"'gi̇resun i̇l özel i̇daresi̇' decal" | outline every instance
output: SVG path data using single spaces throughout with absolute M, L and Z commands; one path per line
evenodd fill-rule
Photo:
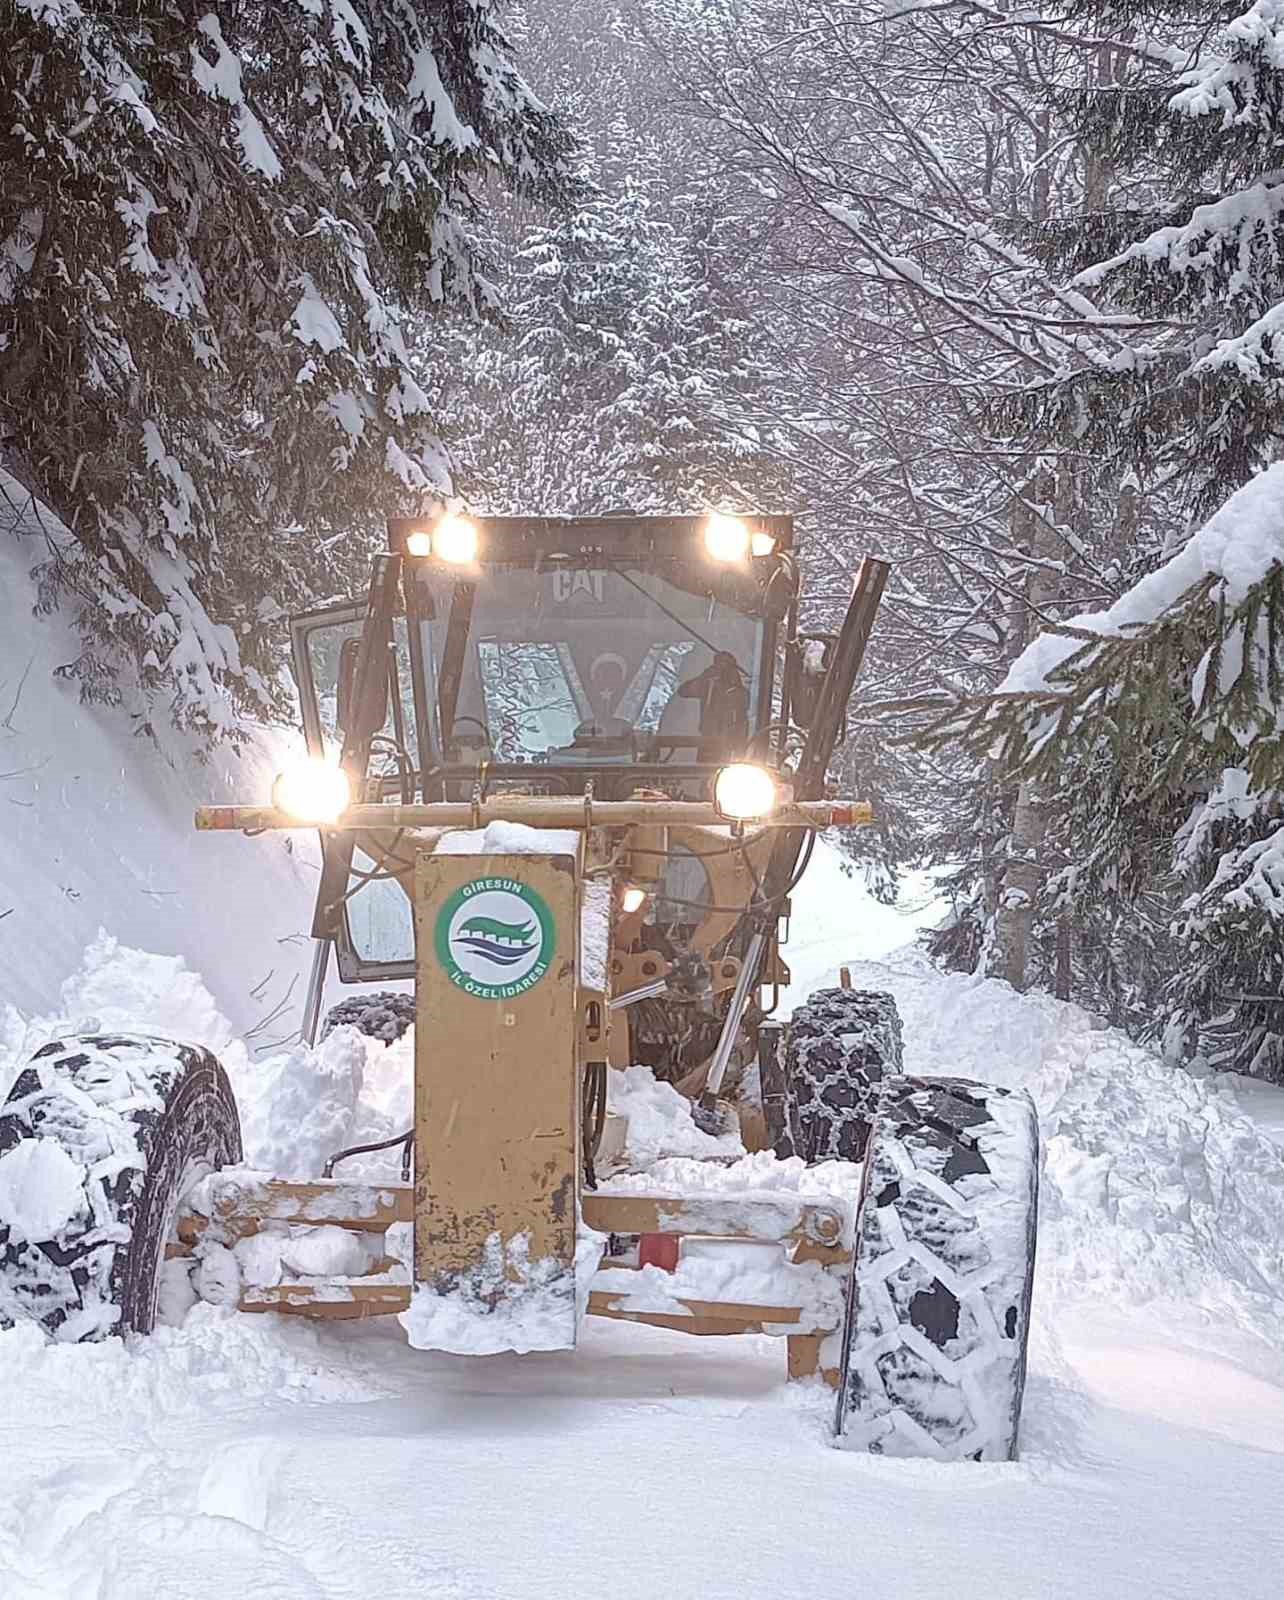
M 435 930 L 435 954 L 453 984 L 472 996 L 491 1000 L 510 999 L 531 989 L 548 971 L 555 949 L 554 919 L 543 897 L 517 879 L 484 876 L 463 885 L 450 896 L 438 915 Z

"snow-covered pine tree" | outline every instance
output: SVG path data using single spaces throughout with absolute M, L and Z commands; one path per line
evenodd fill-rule
M 1122 180 L 1087 213 L 1051 219 L 1034 244 L 1052 267 L 1073 272 L 1071 290 L 1110 300 L 1136 326 L 1121 349 L 1084 341 L 1072 360 L 1017 402 L 1035 437 L 1074 436 L 1106 474 L 1127 470 L 1162 490 L 1177 516 L 1168 549 L 1180 548 L 1184 517 L 1206 513 L 1280 457 L 1284 362 L 1279 336 L 1284 310 L 1284 6 L 1277 0 L 1210 8 L 1173 0 L 1070 0 L 1070 18 L 1117 43 L 1125 68 L 1055 97 L 1083 146 Z M 1280 661 L 1281 577 L 1269 529 L 1284 511 L 1270 496 L 1233 500 L 1184 554 L 1215 533 L 1235 555 L 1186 596 L 1165 591 L 1164 606 L 1105 613 L 1144 624 L 1137 639 L 1117 646 L 1086 645 L 1057 678 L 1060 708 L 1005 705 L 998 720 L 1025 731 L 1008 746 L 1009 764 L 1039 767 L 1068 794 L 1062 843 L 1077 897 L 1118 908 L 1112 936 L 1125 947 L 1114 974 L 1133 995 L 1131 1018 L 1161 1012 L 1173 1038 L 1227 1063 L 1276 1076 L 1284 1074 L 1284 869 L 1281 865 Z M 1252 518 L 1236 535 L 1228 522 L 1252 504 Z
M 779 504 L 780 480 L 766 441 L 772 369 L 757 351 L 751 328 L 720 268 L 708 218 L 694 204 L 680 227 L 653 181 L 619 170 L 594 172 L 594 196 L 573 215 L 526 231 L 505 290 L 509 311 L 504 329 L 458 329 L 440 406 L 454 419 L 451 443 L 461 491 L 472 504 L 492 512 L 696 511 L 710 506 Z M 621 127 L 617 147 L 630 135 Z
M 1098 36 L 1112 36 L 1128 66 L 1109 82 L 1088 84 L 1056 96 L 1078 140 L 1126 178 L 1099 209 L 1050 221 L 1033 244 L 1051 264 L 1075 272 L 1073 288 L 1108 297 L 1145 324 L 1124 350 L 1084 349 L 1077 362 L 1022 398 L 1042 435 L 1069 427 L 1096 459 L 1113 466 L 1125 461 L 1147 481 L 1185 486 L 1195 514 L 1206 515 L 1279 453 L 1284 389 L 1284 112 L 1284 5 L 1278 0 L 1209 5 L 1190 0 L 1068 0 L 1068 14 Z
M 932 735 L 939 742 L 964 741 L 996 758 L 1006 774 L 1074 790 L 1071 841 L 1085 886 L 1113 898 L 1124 908 L 1120 934 L 1135 941 L 1129 981 L 1153 1009 L 1127 1018 L 1147 1032 L 1162 1032 L 1174 1053 L 1197 1051 L 1215 1064 L 1284 1080 L 1284 464 L 1276 463 L 1249 481 L 1164 565 L 1135 584 L 1107 611 L 1083 615 L 1037 639 L 1016 664 L 996 697 L 942 717 Z M 1165 872 L 1177 875 L 1182 897 L 1156 909 L 1145 898 Z M 1168 839 L 1166 862 L 1154 843 Z M 1095 783 L 1077 781 L 1095 770 Z
M 517 74 L 501 24 L 502 0 L 437 0 L 425 7 L 380 0 L 285 0 L 257 7 L 216 0 L 186 11 L 155 0 L 87 0 L 75 7 L 0 0 L 0 441 L 6 466 L 75 533 L 72 544 L 50 538 L 43 595 L 77 607 L 86 643 L 74 670 L 88 696 L 113 699 L 125 664 L 153 703 L 167 699 L 176 721 L 215 737 L 234 732 L 237 711 L 261 713 L 279 703 L 280 612 L 304 599 L 344 586 L 385 512 L 425 503 L 448 486 L 447 464 L 420 374 L 408 351 L 406 317 L 453 306 L 487 314 L 494 298 L 475 232 L 482 200 L 498 191 L 552 201 L 574 192 L 568 133 Z

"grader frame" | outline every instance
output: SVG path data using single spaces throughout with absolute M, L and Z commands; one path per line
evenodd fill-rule
M 579 943 L 584 907 L 584 832 L 567 835 L 576 843 L 563 853 L 417 855 L 413 890 L 419 954 L 413 1184 L 260 1181 L 232 1175 L 211 1180 L 208 1215 L 181 1219 L 178 1249 L 190 1250 L 205 1236 L 232 1243 L 270 1225 L 339 1227 L 379 1235 L 398 1223 L 413 1223 L 413 1273 L 407 1276 L 389 1256 L 366 1278 L 282 1284 L 245 1291 L 241 1310 L 343 1319 L 405 1313 L 416 1287 L 444 1294 L 473 1275 L 491 1240 L 523 1239 L 523 1254 L 565 1283 L 565 1348 L 576 1343 L 575 1261 L 579 1226 L 618 1237 L 750 1240 L 782 1246 L 796 1266 L 816 1262 L 841 1276 L 850 1260 L 842 1206 L 784 1196 L 610 1193 L 582 1188 L 581 1077 L 592 1055 L 609 1058 L 610 1008 L 607 992 L 584 983 Z M 498 996 L 469 994 L 441 958 L 443 907 L 476 883 L 521 885 L 554 919 L 549 967 L 523 992 Z M 705 1336 L 768 1332 L 786 1337 L 790 1378 L 821 1375 L 837 1387 L 837 1351 L 821 1352 L 841 1317 L 818 1323 L 804 1303 L 750 1304 L 674 1296 L 672 1310 L 632 1309 L 627 1289 L 596 1290 L 590 1284 L 583 1312 Z M 827 801 L 786 804 L 771 822 L 780 827 L 847 825 L 869 818 L 868 807 Z M 673 802 L 603 802 L 593 808 L 593 825 L 662 828 Z M 488 809 L 541 826 L 587 820 L 582 802 L 513 799 Z M 267 807 L 210 807 L 197 814 L 201 829 L 282 827 L 290 823 Z M 441 805 L 353 808 L 343 825 L 366 828 L 368 810 L 396 810 L 401 826 L 434 830 L 457 819 L 457 808 Z M 520 1272 L 487 1287 L 488 1310 L 528 1291 Z M 681 807 L 693 823 L 708 824 L 710 807 Z
M 465 799 L 449 798 L 448 768 L 421 766 L 418 804 L 385 795 L 371 783 L 324 836 L 327 865 L 314 933 L 333 935 L 335 923 L 324 902 L 343 888 L 332 863 L 351 861 L 353 843 L 385 864 L 411 900 L 415 928 L 416 1038 L 413 1184 L 212 1180 L 208 1215 L 183 1218 L 177 1248 L 190 1251 L 203 1236 L 231 1243 L 266 1226 L 328 1224 L 372 1234 L 412 1223 L 413 1259 L 385 1257 L 362 1279 L 279 1284 L 245 1291 L 241 1309 L 330 1318 L 401 1314 L 416 1343 L 412 1301 L 462 1295 L 481 1316 L 520 1306 L 535 1275 L 561 1312 L 559 1347 L 572 1347 L 584 1312 L 703 1336 L 765 1331 L 786 1337 L 790 1377 L 823 1376 L 837 1385 L 841 1293 L 828 1297 L 834 1313 L 817 1313 L 815 1293 L 767 1305 L 673 1294 L 665 1305 L 635 1305 L 610 1256 L 610 1288 L 584 1284 L 582 1230 L 650 1243 L 638 1256 L 673 1265 L 683 1236 L 776 1244 L 810 1284 L 817 1264 L 842 1279 L 850 1260 L 843 1207 L 785 1197 L 612 1193 L 585 1187 L 584 1074 L 630 1062 L 625 1007 L 642 991 L 662 991 L 672 965 L 660 952 L 637 947 L 638 920 L 613 897 L 604 914 L 585 884 L 625 865 L 643 883 L 678 844 L 705 858 L 713 893 L 692 945 L 707 965 L 711 993 L 730 998 L 719 1049 L 724 1058 L 752 991 L 788 982 L 775 928 L 807 831 L 869 822 L 868 805 L 819 798 L 888 570 L 867 559 L 805 718 L 807 737 L 773 811 L 726 849 L 726 818 L 706 799 L 678 798 L 654 787 L 678 773 L 707 793 L 713 772 L 692 765 L 638 769 L 631 794 L 622 768 L 602 773 L 610 798 L 598 798 L 591 776 L 580 794 L 489 793 L 486 762 Z M 360 778 L 369 763 L 399 583 L 411 618 L 421 600 L 411 558 L 412 521 L 391 523 L 391 555 L 376 560 L 349 698 L 358 711 L 344 731 L 341 764 Z M 525 561 L 530 547 L 579 551 L 578 561 L 609 563 L 632 552 L 686 548 L 698 519 L 539 523 L 492 518 L 485 535 Z M 789 518 L 758 518 L 753 525 L 779 552 L 744 575 L 771 619 L 773 586 L 786 585 L 784 650 L 795 648 L 797 579 Z M 213 806 L 197 812 L 198 829 L 256 831 L 299 825 L 271 806 Z M 480 831 L 496 821 L 559 831 L 537 853 L 483 853 Z M 439 670 L 442 741 L 457 712 L 461 664 L 457 652 Z M 495 982 L 481 983 L 458 949 L 471 946 L 497 965 Z M 740 937 L 741 912 L 756 892 L 770 912 Z M 416 680 L 416 712 L 424 745 L 432 712 Z M 771 715 L 771 671 L 759 680 L 759 714 Z M 451 829 L 473 830 L 469 854 L 453 852 Z M 720 1079 L 716 1056 L 702 1103 L 711 1111 Z M 791 713 L 787 688 L 780 706 L 778 749 Z M 472 614 L 474 590 L 465 584 L 464 623 Z M 541 945 L 533 966 L 526 949 L 532 939 Z M 489 912 L 465 916 L 469 902 Z

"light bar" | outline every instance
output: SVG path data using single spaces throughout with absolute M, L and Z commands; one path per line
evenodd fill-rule
M 532 796 L 507 794 L 473 802 L 389 803 L 360 803 L 349 806 L 342 814 L 341 831 L 378 831 L 454 827 L 478 829 L 493 821 L 512 821 L 545 828 L 623 827 L 644 824 L 717 827 L 727 821 L 710 802 L 626 800 L 588 802 L 575 796 Z M 781 801 L 772 815 L 759 819 L 760 826 L 814 829 L 866 825 L 874 819 L 869 802 L 829 800 L 817 801 Z M 281 830 L 303 825 L 282 810 L 264 805 L 214 805 L 197 808 L 195 824 L 200 831 Z

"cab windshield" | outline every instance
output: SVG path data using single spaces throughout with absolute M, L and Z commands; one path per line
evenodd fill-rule
M 459 579 L 439 569 L 417 573 L 415 605 L 430 742 L 448 761 L 473 758 L 480 750 L 501 763 L 608 764 L 640 759 L 718 761 L 742 746 L 763 716 L 766 621 L 724 596 L 684 586 L 679 571 L 667 575 L 644 567 L 488 566 Z

